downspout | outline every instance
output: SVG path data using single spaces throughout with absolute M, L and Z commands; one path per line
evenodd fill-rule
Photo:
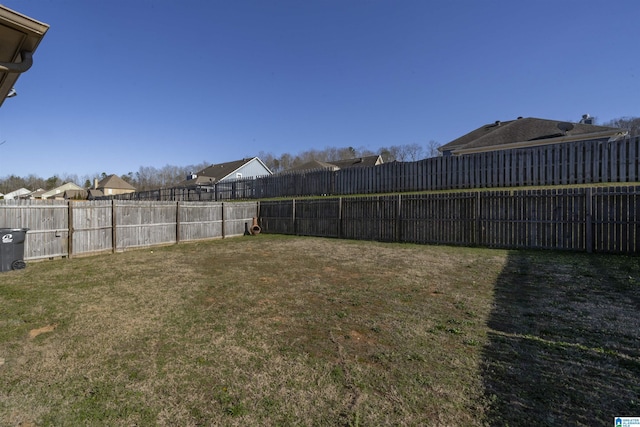
M 32 52 L 22 51 L 21 53 L 22 61 L 18 63 L 0 62 L 0 70 L 9 73 L 23 73 L 30 69 L 33 64 Z

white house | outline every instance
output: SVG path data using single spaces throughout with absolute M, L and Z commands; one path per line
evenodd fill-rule
M 71 182 L 62 185 L 51 190 L 45 192 L 41 194 L 42 199 L 47 199 L 64 198 L 65 191 L 76 190 L 83 190 L 83 188 Z
M 196 173 L 192 173 L 188 175 L 186 180 L 180 183 L 180 187 L 205 189 L 211 187 L 215 184 L 222 182 L 227 182 L 241 179 L 254 178 L 265 176 L 272 175 L 271 170 L 257 157 L 256 157 L 218 164 L 214 164 Z
M 20 188 L 20 189 L 10 192 L 4 195 L 4 199 L 9 200 L 15 199 L 20 197 L 31 193 L 31 190 L 29 190 L 25 188 Z

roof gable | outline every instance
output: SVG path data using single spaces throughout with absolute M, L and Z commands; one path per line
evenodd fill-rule
M 65 191 L 70 190 L 81 190 L 83 189 L 74 183 L 70 182 L 69 182 L 62 185 L 51 190 L 45 192 L 41 195 L 43 199 L 54 196 L 59 195 L 63 195 Z
M 118 176 L 113 174 L 104 178 L 98 182 L 97 189 L 111 188 L 113 189 L 135 190 L 135 187 L 128 183 Z
M 265 173 L 260 175 L 270 175 L 271 171 L 258 157 L 254 157 L 218 164 L 214 164 L 196 173 L 194 177 L 188 179 L 180 183 L 181 186 L 204 185 L 211 185 L 226 179 L 235 179 L 237 174 L 244 169 L 248 169 L 249 165 L 254 166 L 260 171 Z M 245 177 L 256 176 L 252 174 Z
M 219 164 L 214 164 L 197 173 L 198 177 L 203 176 L 209 178 L 213 178 L 214 182 L 220 181 L 233 173 L 245 164 L 249 163 L 253 159 L 243 159 Z
M 27 189 L 23 187 L 21 188 L 5 194 L 4 197 L 6 199 L 13 199 L 13 198 L 28 194 L 32 191 Z

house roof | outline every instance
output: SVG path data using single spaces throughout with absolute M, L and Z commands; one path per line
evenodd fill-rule
M 207 185 L 218 182 L 234 174 L 237 170 L 253 161 L 259 162 L 265 169 L 271 173 L 264 163 L 257 157 L 251 158 L 244 158 L 240 160 L 217 164 L 214 164 L 202 170 L 197 172 L 195 178 L 191 178 L 181 182 L 179 186 Z
M 64 192 L 64 199 L 79 199 L 83 200 L 87 199 L 88 191 L 84 189 L 79 189 L 81 190 L 68 190 Z
M 518 148 L 512 145 L 519 143 L 520 146 L 530 146 L 571 141 L 601 138 L 608 138 L 624 131 L 623 129 L 580 123 L 572 123 L 554 120 L 534 118 L 517 118 L 519 119 L 503 122 L 499 121 L 482 126 L 440 147 L 439 150 L 444 153 L 462 154 L 466 152 L 481 151 L 487 151 L 511 148 Z
M 382 159 L 380 155 L 373 155 L 371 156 L 367 156 L 356 158 L 341 160 L 331 161 L 330 163 L 342 169 L 354 167 L 359 167 L 374 166 L 382 163 Z
M 316 160 L 312 160 L 312 161 L 299 165 L 287 170 L 287 172 L 296 171 L 315 170 L 320 169 L 324 169 L 337 170 L 340 168 L 334 164 L 320 161 Z
M 45 190 L 41 188 L 38 189 L 28 194 L 29 197 L 34 198 L 40 198 L 45 192 Z
M 104 194 L 101 190 L 93 189 L 88 189 L 87 192 L 88 190 L 87 198 L 89 199 L 93 199 L 104 196 Z
M 0 39 L 3 43 L 0 47 L 0 106 L 9 95 L 19 76 L 30 68 L 32 63 L 32 56 L 48 29 L 48 25 L 40 22 L 0 5 Z
M 341 160 L 337 160 L 325 162 L 314 160 L 292 168 L 285 172 L 300 171 L 318 169 L 327 169 L 336 170 L 357 167 L 374 166 L 383 163 L 382 159 L 380 155 L 373 155 L 371 156 L 367 156 L 356 158 Z
M 71 181 L 60 186 L 42 193 L 42 198 L 45 199 L 51 197 L 62 197 L 66 191 L 71 190 L 81 190 L 83 189 Z
M 26 194 L 28 194 L 32 191 L 23 187 L 23 188 L 18 189 L 8 193 L 4 194 L 4 198 L 7 199 L 12 199 L 16 197 L 19 197 Z
M 99 181 L 97 187 L 98 189 L 103 188 L 120 189 L 131 190 L 135 190 L 135 187 L 128 183 L 118 176 L 113 174 L 106 177 Z

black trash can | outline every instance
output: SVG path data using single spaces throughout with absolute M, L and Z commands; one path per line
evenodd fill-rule
M 26 237 L 26 232 L 30 229 L 26 228 L 0 228 L 0 270 L 1 272 L 20 269 L 23 269 L 27 266 L 23 259 L 24 257 L 24 244 Z

